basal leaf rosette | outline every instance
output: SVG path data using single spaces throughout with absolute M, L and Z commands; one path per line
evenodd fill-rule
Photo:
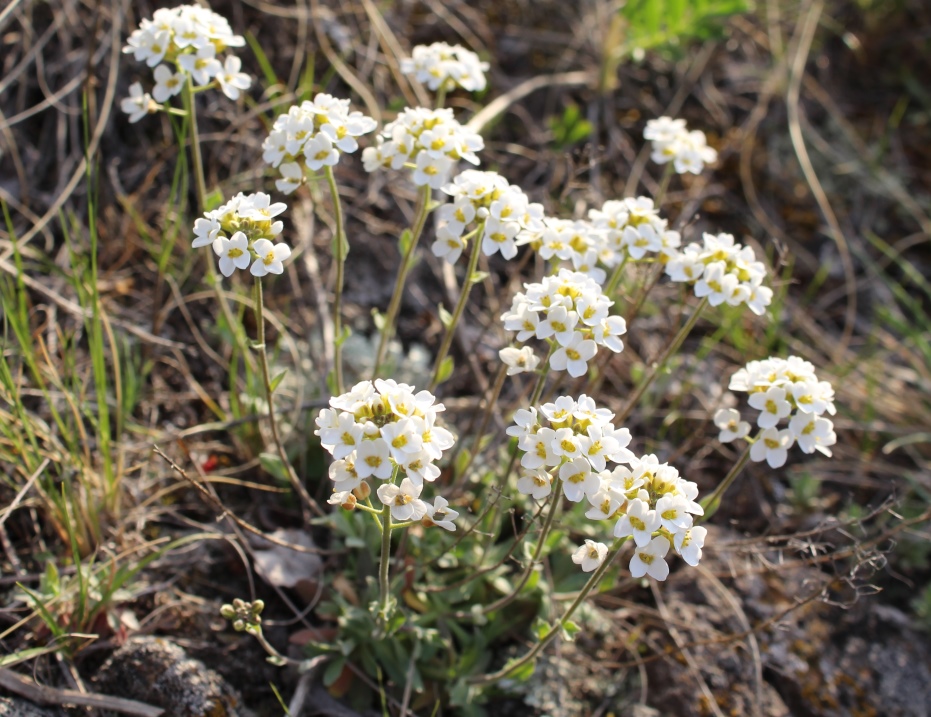
M 757 315 L 763 315 L 773 296 L 772 290 L 763 284 L 766 274 L 765 266 L 757 260 L 752 247 L 736 243 L 732 235 L 724 233 L 716 235 L 704 233 L 702 244 L 691 242 L 666 264 L 665 273 L 675 282 L 691 284 L 697 297 L 702 298 L 707 297 L 710 306 L 717 306 L 723 303 L 733 306 L 744 304 Z
M 436 239 L 432 247 L 434 255 L 454 264 L 467 247 L 470 240 L 481 241 L 481 252 L 488 257 L 498 252 L 507 260 L 515 256 L 523 234 L 542 227 L 543 205 L 531 202 L 520 188 L 509 184 L 507 180 L 495 172 L 474 170 L 465 170 L 456 176 L 452 182 L 443 186 L 441 190 L 452 198 L 452 202 L 441 206 L 437 211 Z
M 389 506 L 393 519 L 399 521 L 420 521 L 455 531 L 453 521 L 458 515 L 441 496 L 431 504 L 421 499 L 424 483 L 432 483 L 441 473 L 435 464 L 454 443 L 453 433 L 437 424 L 437 415 L 446 408 L 427 390 L 416 391 L 411 385 L 386 379 L 359 382 L 348 392 L 330 399 L 330 407 L 321 410 L 315 421 L 322 445 L 335 459 L 328 470 L 334 491 L 328 503 L 350 509 L 360 500 L 367 500 L 372 492 L 367 481 L 379 481 L 376 495 L 383 505 Z
M 459 45 L 450 45 L 444 42 L 436 42 L 429 45 L 418 45 L 413 48 L 412 57 L 402 59 L 400 65 L 401 71 L 405 74 L 410 75 L 433 91 L 451 91 L 458 87 L 468 91 L 480 91 L 486 88 L 485 72 L 489 69 L 488 63 L 482 62 L 475 53 Z
M 482 137 L 456 120 L 451 109 L 431 109 L 419 107 L 405 109 L 376 136 L 376 145 L 365 149 L 362 155 L 365 170 L 371 173 L 382 167 L 397 170 L 404 168 L 412 170 L 411 176 L 415 185 L 438 189 L 448 182 L 459 160 L 463 160 L 474 165 L 480 164 L 476 153 L 485 147 Z
M 693 524 L 693 517 L 704 512 L 696 500 L 698 493 L 697 484 L 682 478 L 675 468 L 659 461 L 655 455 L 636 456 L 627 448 L 632 438 L 627 428 L 616 428 L 612 422 L 614 414 L 607 409 L 598 407 L 590 397 L 583 395 L 576 399 L 564 395 L 552 403 L 517 411 L 507 433 L 517 438 L 521 456 L 521 474 L 517 484 L 518 491 L 537 500 L 549 498 L 555 484 L 561 486 L 562 498 L 587 506 L 585 515 L 589 520 L 614 522 L 614 538 L 630 538 L 636 544 L 629 568 L 634 577 L 650 576 L 663 581 L 670 571 L 665 557 L 671 546 L 689 565 L 698 565 L 707 530 Z M 600 566 L 608 552 L 607 545 L 587 539 L 572 556 L 586 573 Z
M 219 269 L 224 276 L 229 277 L 238 269 L 250 268 L 250 273 L 256 277 L 283 273 L 283 262 L 290 257 L 291 248 L 283 242 L 274 243 L 283 229 L 283 222 L 274 218 L 287 209 L 285 203 L 272 203 L 268 195 L 260 192 L 247 195 L 240 193 L 216 209 L 206 212 L 203 217 L 195 220 L 192 248 L 211 246 L 219 259 Z
M 197 88 L 219 87 L 228 98 L 235 100 L 251 86 L 252 78 L 241 70 L 241 60 L 233 54 L 222 55 L 229 49 L 245 46 L 244 37 L 233 33 L 227 20 L 210 9 L 197 5 L 184 5 L 173 8 L 163 8 L 156 10 L 151 19 L 143 19 L 128 39 L 123 51 L 153 69 L 155 84 L 150 92 L 144 92 L 141 83 L 134 83 L 130 88 L 130 96 L 121 101 L 121 110 L 129 115 L 129 122 L 136 122 L 148 113 L 161 109 L 160 105 L 181 92 L 189 79 Z
M 730 381 L 729 390 L 749 393 L 748 405 L 758 412 L 755 422 L 760 431 L 754 438 L 747 438 L 751 429 L 750 423 L 742 420 L 740 412 L 735 409 L 721 409 L 714 415 L 714 421 L 720 430 L 719 439 L 723 442 L 730 442 L 741 438 L 751 441 L 750 459 L 756 462 L 766 461 L 773 469 L 783 466 L 787 460 L 788 450 L 797 444 L 804 453 L 809 454 L 817 451 L 827 456 L 833 455 L 829 447 L 836 443 L 833 422 L 824 416 L 836 414 L 833 386 L 828 382 L 817 379 L 812 363 L 791 355 L 786 359 L 774 357 L 759 361 L 752 361 L 734 374 Z
M 305 180 L 306 175 L 337 164 L 342 153 L 353 153 L 359 148 L 357 138 L 374 130 L 378 124 L 374 120 L 357 111 L 350 111 L 350 100 L 338 99 L 326 93 L 319 93 L 313 99 L 291 107 L 286 114 L 279 115 L 270 133 L 263 143 L 263 160 L 271 166 L 278 169 L 281 176 L 276 182 L 277 189 L 286 194 L 295 191 Z
M 548 367 L 558 371 L 566 370 L 572 377 L 579 377 L 587 372 L 588 361 L 595 356 L 599 346 L 618 353 L 624 349 L 620 338 L 626 331 L 626 323 L 622 317 L 609 315 L 609 311 L 614 302 L 604 295 L 600 285 L 588 275 L 562 268 L 555 276 L 545 277 L 542 282 L 524 284 L 525 291 L 516 293 L 510 310 L 501 316 L 505 329 L 517 332 L 516 340 L 521 343 L 533 338 L 549 341 L 552 350 Z

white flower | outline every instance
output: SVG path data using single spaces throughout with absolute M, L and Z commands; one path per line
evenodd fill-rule
M 720 409 L 715 414 L 713 419 L 715 424 L 720 430 L 719 437 L 719 441 L 723 443 L 728 443 L 740 438 L 744 438 L 749 432 L 751 427 L 749 422 L 741 421 L 740 413 L 734 409 Z
M 216 49 L 214 45 L 210 44 L 197 50 L 196 54 L 187 53 L 178 57 L 178 63 L 180 67 L 190 74 L 195 84 L 199 86 L 207 85 L 223 68 L 216 58 Z
M 204 218 L 198 218 L 195 222 L 194 228 L 195 238 L 192 244 L 192 248 L 200 248 L 212 245 L 218 236 L 221 229 L 221 225 L 217 219 L 212 213 L 208 213 Z
M 434 189 L 438 189 L 446 182 L 448 174 L 452 170 L 453 162 L 445 156 L 433 157 L 426 152 L 420 152 L 417 157 L 415 169 L 412 178 L 415 185 L 420 186 L 427 185 Z
M 787 390 L 783 387 L 774 386 L 761 393 L 753 393 L 748 400 L 749 405 L 761 412 L 757 420 L 757 426 L 765 429 L 775 427 L 782 419 L 790 414 L 792 407 L 786 399 Z
M 305 143 L 303 151 L 306 162 L 307 168 L 312 171 L 317 171 L 326 166 L 334 166 L 339 161 L 339 153 L 334 147 L 331 139 L 325 133 L 320 133 Z
M 559 475 L 563 482 L 563 490 L 567 499 L 573 502 L 579 502 L 587 494 L 593 494 L 600 489 L 600 480 L 597 474 L 592 472 L 590 463 L 583 457 L 578 457 L 562 465 L 559 470 Z
M 552 477 L 544 468 L 536 468 L 538 469 L 524 471 L 519 478 L 517 482 L 517 489 L 521 494 L 530 496 L 536 500 L 541 500 L 550 495 L 552 486 Z
M 289 162 L 280 165 L 279 170 L 282 177 L 275 182 L 277 189 L 283 193 L 289 194 L 296 190 L 304 182 L 304 175 L 300 165 L 295 162 Z
M 383 439 L 377 438 L 373 440 L 363 440 L 356 452 L 356 471 L 362 479 L 372 476 L 385 481 L 392 477 L 393 467 L 389 457 L 389 446 Z
M 222 69 L 217 72 L 216 78 L 223 92 L 229 99 L 234 100 L 238 99 L 242 91 L 247 90 L 251 86 L 252 78 L 246 73 L 240 72 L 241 66 L 241 60 L 237 57 L 229 54 L 225 59 Z
M 809 454 L 817 450 L 825 455 L 831 457 L 832 453 L 828 447 L 836 443 L 836 435 L 833 430 L 833 424 L 830 420 L 812 414 L 798 413 L 790 420 L 788 429 L 795 438 L 802 451 Z
M 411 455 L 420 453 L 423 448 L 423 442 L 421 434 L 417 432 L 417 426 L 411 418 L 405 418 L 395 422 L 386 424 L 380 428 L 380 434 L 389 447 L 389 451 L 393 459 L 400 464 L 405 463 Z
M 427 85 L 431 90 L 435 91 L 441 88 L 452 89 L 458 86 L 469 91 L 479 91 L 485 88 L 486 84 L 484 73 L 489 67 L 487 63 L 481 62 L 476 54 L 460 46 L 451 46 L 443 42 L 437 42 L 430 45 L 420 45 L 414 47 L 411 58 L 401 59 L 401 71 L 406 74 L 414 75 L 418 81 Z
M 669 542 L 664 536 L 657 536 L 646 545 L 636 547 L 629 567 L 632 577 L 639 578 L 648 575 L 659 581 L 663 581 L 668 577 L 669 571 L 668 565 L 664 559 L 669 549 Z
M 408 478 L 404 478 L 399 485 L 383 484 L 377 490 L 377 495 L 382 504 L 390 507 L 390 511 L 393 518 L 398 521 L 414 521 L 421 520 L 427 512 L 427 506 L 419 497 L 421 489 Z
M 456 527 L 453 521 L 459 516 L 458 512 L 448 507 L 448 502 L 443 496 L 437 496 L 434 500 L 434 504 L 424 503 L 426 510 L 426 514 L 423 519 L 424 523 L 428 525 L 436 525 L 450 531 L 455 531 Z
M 637 497 L 628 503 L 625 514 L 618 520 L 614 530 L 614 537 L 622 537 L 633 536 L 637 545 L 642 547 L 650 542 L 653 532 L 659 529 L 661 520 L 655 510 L 650 509 L 648 503 Z
M 550 360 L 550 367 L 557 371 L 566 370 L 574 379 L 583 375 L 587 372 L 587 362 L 597 353 L 597 346 L 594 340 L 584 338 L 581 332 L 575 331 L 572 335 L 571 341 L 566 345 L 562 346 L 553 353 Z
M 657 500 L 655 510 L 661 521 L 661 525 L 672 533 L 689 529 L 692 524 L 692 517 L 687 511 L 689 506 L 683 496 L 671 494 L 665 494 Z
M 167 65 L 158 65 L 155 69 L 153 74 L 156 83 L 152 91 L 152 96 L 156 102 L 162 103 L 166 102 L 169 98 L 176 95 L 182 91 L 186 76 L 182 73 L 174 73 Z
M 519 349 L 512 347 L 503 348 L 499 352 L 499 357 L 503 363 L 507 366 L 507 374 L 509 376 L 524 372 L 531 372 L 535 370 L 541 360 L 534 353 L 531 347 L 525 346 Z
M 283 262 L 289 258 L 292 250 L 284 243 L 274 244 L 266 239 L 259 239 L 254 243 L 253 248 L 257 256 L 250 270 L 253 276 L 260 277 L 270 274 L 283 274 Z
M 579 564 L 584 572 L 591 572 L 602 565 L 609 549 L 605 544 L 586 539 L 583 545 L 578 548 L 572 555 L 572 559 L 574 563 Z
M 707 529 L 701 526 L 695 526 L 688 530 L 674 534 L 675 549 L 685 562 L 693 567 L 698 565 L 702 555 L 702 550 L 707 533 Z
M 792 446 L 793 438 L 789 430 L 779 430 L 775 428 L 766 428 L 759 436 L 756 442 L 751 446 L 750 455 L 751 461 L 760 462 L 764 460 L 773 468 L 778 468 L 784 465 L 787 459 L 787 449 Z
M 144 93 L 141 84 L 137 82 L 132 84 L 129 89 L 130 96 L 121 100 L 121 110 L 125 113 L 129 115 L 129 122 L 133 123 L 137 122 L 149 113 L 152 106 L 152 98 L 148 93 Z
M 251 261 L 247 236 L 242 232 L 235 232 L 231 238 L 219 237 L 213 242 L 213 249 L 219 257 L 219 269 L 225 277 L 231 276 L 236 269 L 246 269 Z

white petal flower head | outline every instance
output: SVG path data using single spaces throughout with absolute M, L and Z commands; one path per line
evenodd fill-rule
M 720 409 L 715 414 L 713 419 L 716 426 L 720 429 L 719 440 L 722 443 L 728 443 L 746 437 L 749 432 L 751 427 L 749 423 L 741 420 L 740 413 L 734 409 Z
M 832 453 L 829 447 L 836 443 L 836 435 L 833 429 L 833 423 L 828 419 L 811 414 L 806 414 L 799 412 L 791 419 L 788 429 L 794 437 L 799 446 L 804 453 L 810 454 L 817 450 L 830 458 Z
M 133 123 L 137 122 L 147 115 L 152 107 L 153 100 L 149 94 L 144 92 L 141 84 L 137 82 L 132 84 L 129 89 L 130 96 L 121 100 L 121 110 L 125 113 L 129 115 L 129 122 Z
M 217 80 L 224 94 L 230 99 L 234 101 L 238 99 L 242 91 L 248 90 L 252 82 L 252 78 L 246 73 L 241 72 L 241 60 L 237 57 L 232 55 L 228 55 L 225 60 L 221 70 L 216 75 Z
M 751 460 L 755 462 L 761 462 L 765 460 L 771 468 L 778 468 L 783 466 L 787 459 L 787 452 L 793 442 L 793 437 L 788 429 L 779 430 L 773 427 L 765 429 L 759 436 L 756 442 L 751 446 L 750 455 Z
M 253 276 L 262 277 L 268 274 L 283 274 L 283 262 L 289 258 L 291 253 L 290 247 L 283 243 L 274 244 L 266 239 L 259 239 L 254 243 L 253 248 L 257 256 L 250 270 Z
M 675 550 L 683 559 L 688 564 L 694 567 L 698 565 L 702 555 L 702 551 L 707 533 L 707 529 L 701 526 L 695 526 L 690 529 L 685 531 L 676 533 L 674 537 Z
M 520 373 L 534 371 L 539 364 L 540 358 L 534 354 L 533 349 L 527 345 L 519 349 L 512 346 L 499 350 L 499 357 L 503 363 L 507 366 L 507 375 L 511 376 Z
M 664 558 L 668 552 L 670 546 L 668 540 L 662 536 L 657 536 L 644 546 L 637 546 L 629 566 L 632 577 L 639 578 L 647 575 L 659 581 L 663 581 L 668 577 L 669 568 Z
M 592 359 L 597 352 L 597 346 L 594 340 L 584 338 L 581 332 L 575 331 L 572 336 L 572 340 L 555 351 L 550 360 L 550 367 L 558 371 L 565 370 L 574 378 L 582 376 L 588 371 L 588 361 Z
M 552 487 L 552 476 L 543 468 L 523 471 L 517 482 L 516 487 L 521 494 L 530 496 L 535 500 L 542 500 L 550 495 Z
M 434 500 L 434 504 L 425 503 L 426 511 L 423 521 L 426 525 L 435 525 L 452 532 L 456 531 L 456 527 L 453 521 L 459 516 L 458 512 L 449 507 L 447 499 L 441 496 L 437 496 Z
M 679 495 L 665 494 L 657 501 L 655 510 L 661 521 L 661 526 L 671 533 L 689 529 L 692 524 L 692 517 L 687 511 L 689 506 L 685 498 Z
M 216 48 L 211 43 L 197 50 L 196 54 L 184 54 L 178 57 L 178 63 L 181 68 L 190 74 L 194 82 L 198 86 L 208 85 L 214 77 L 224 68 L 216 58 Z
M 776 427 L 781 419 L 787 417 L 793 408 L 786 398 L 787 392 L 784 387 L 774 386 L 761 393 L 753 393 L 748 400 L 749 405 L 761 412 L 757 420 L 758 427 L 766 429 Z
M 281 178 L 276 180 L 276 187 L 281 193 L 289 194 L 295 191 L 304 182 L 304 175 L 300 165 L 295 162 L 288 162 L 280 165 L 279 170 L 281 174 Z
M 205 217 L 199 218 L 195 221 L 194 230 L 195 238 L 192 243 L 192 248 L 200 248 L 213 245 L 221 230 L 221 225 L 213 213 L 208 213 Z
M 391 478 L 393 471 L 393 466 L 390 460 L 388 443 L 380 438 L 372 440 L 363 440 L 356 453 L 356 471 L 362 479 L 372 476 L 384 480 Z
M 179 72 L 175 73 L 166 65 L 158 65 L 155 69 L 153 74 L 156 83 L 152 91 L 152 96 L 155 101 L 160 103 L 164 103 L 171 97 L 180 93 L 183 88 L 185 80 L 185 75 Z
M 586 539 L 583 545 L 578 548 L 572 555 L 573 562 L 581 566 L 583 572 L 591 572 L 601 566 L 609 550 L 605 544 Z
M 600 489 L 600 480 L 597 474 L 592 472 L 590 463 L 583 457 L 578 457 L 560 466 L 559 475 L 563 482 L 563 490 L 567 499 L 573 502 L 580 502 L 587 494 L 593 494 Z
M 230 277 L 236 269 L 245 270 L 252 260 L 249 250 L 248 240 L 244 232 L 236 232 L 228 239 L 224 237 L 218 237 L 214 242 L 213 247 L 215 252 L 219 257 L 219 268 L 224 277 Z
M 615 526 L 614 536 L 618 538 L 632 536 L 638 546 L 642 547 L 650 542 L 653 532 L 659 529 L 661 521 L 660 517 L 655 510 L 650 509 L 648 504 L 639 498 L 635 498 L 629 502 L 625 514 L 620 518 Z
M 377 489 L 377 495 L 382 504 L 390 507 L 390 511 L 393 519 L 399 521 L 414 521 L 421 520 L 427 512 L 427 506 L 419 497 L 421 490 L 408 478 L 404 478 L 399 485 L 383 484 Z
M 333 145 L 332 141 L 325 133 L 320 133 L 305 143 L 303 152 L 308 169 L 312 171 L 318 171 L 325 166 L 334 166 L 339 161 L 339 152 Z

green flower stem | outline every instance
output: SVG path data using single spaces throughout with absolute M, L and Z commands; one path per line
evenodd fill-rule
M 389 572 L 390 561 L 392 520 L 390 506 L 385 505 L 382 510 L 382 539 L 379 572 L 379 603 L 378 622 L 383 629 L 388 618 L 390 593 Z
M 630 258 L 629 253 L 625 252 L 624 257 L 615 269 L 611 276 L 607 285 L 603 292 L 606 297 L 612 298 L 617 289 L 621 279 L 623 271 Z
M 708 520 L 716 513 L 720 506 L 721 499 L 726 491 L 734 481 L 746 465 L 750 457 L 751 443 L 748 443 L 745 449 L 723 480 L 714 491 L 711 495 L 702 500 L 700 504 L 704 510 L 703 515 L 695 519 L 695 523 L 704 522 Z
M 570 606 L 566 610 L 558 623 L 550 628 L 546 634 L 525 655 L 496 672 L 475 677 L 468 680 L 470 684 L 481 686 L 492 684 L 504 678 L 537 657 L 567 626 L 573 614 L 600 582 L 608 570 L 628 538 L 616 538 L 604 560 L 597 570 L 591 576 Z
M 509 594 L 483 607 L 481 613 L 486 615 L 505 606 L 514 600 L 529 580 L 542 554 L 546 539 L 551 529 L 558 511 L 562 504 L 562 479 L 557 475 L 554 479 L 552 487 L 550 508 L 537 542 L 532 559 L 528 563 L 518 583 Z
M 274 406 L 273 391 L 267 356 L 265 340 L 265 326 L 262 281 L 256 277 L 254 281 L 254 295 L 255 299 L 254 310 L 257 327 L 257 341 L 254 347 L 258 351 L 260 368 L 262 374 L 269 411 L 269 423 L 273 439 L 277 450 L 278 456 L 286 470 L 292 487 L 301 499 L 302 512 L 305 523 L 309 523 L 311 516 L 311 511 L 321 517 L 324 513 L 319 506 L 309 494 L 297 475 L 296 471 L 288 458 L 280 438 Z
M 477 234 L 472 240 L 472 249 L 468 265 L 456 306 L 449 325 L 446 330 L 435 360 L 434 370 L 428 390 L 433 392 L 438 384 L 442 365 L 448 353 L 458 325 L 465 308 L 471 289 L 475 282 L 475 277 L 479 258 L 481 254 L 481 245 L 484 234 L 484 221 Z
M 445 100 L 447 92 L 446 86 L 445 82 L 438 88 L 435 103 L 435 108 L 440 109 L 444 107 Z
M 336 273 L 333 308 L 333 319 L 335 343 L 334 350 L 334 374 L 336 394 L 340 395 L 344 392 L 343 381 L 342 348 L 343 338 L 342 322 L 341 318 L 344 281 L 344 270 L 348 246 L 345 234 L 344 217 L 342 206 L 332 167 L 327 165 L 325 172 L 334 208 L 335 225 L 335 235 L 333 245 L 334 260 L 336 264 Z
M 192 158 L 200 212 L 206 212 L 207 196 L 203 158 L 200 143 L 195 101 L 194 97 L 196 90 L 193 86 L 193 79 L 189 76 L 185 83 L 182 98 L 188 121 Z M 208 253 L 206 262 L 208 283 L 212 286 L 222 313 L 229 329 L 235 338 L 239 350 L 251 368 L 253 365 L 248 349 L 248 340 L 240 322 L 236 320 L 228 301 L 221 287 L 221 278 L 217 271 L 211 254 Z
M 414 222 L 410 244 L 402 257 L 394 290 L 389 304 L 381 334 L 372 375 L 373 380 L 378 377 L 378 372 L 384 360 L 388 342 L 393 334 L 395 322 L 399 311 L 404 288 L 407 276 L 413 264 L 412 259 L 431 208 L 431 190 L 428 184 L 421 188 L 416 218 Z
M 668 345 L 658 359 L 654 361 L 647 376 L 643 379 L 624 409 L 615 421 L 621 425 L 637 405 L 645 392 L 652 384 L 669 359 L 680 347 L 696 323 L 700 315 L 709 302 L 706 296 L 693 312 L 691 316 Z
M 659 209 L 664 199 L 672 176 L 674 172 L 674 162 L 671 161 L 666 163 L 658 191 L 654 198 L 654 208 Z

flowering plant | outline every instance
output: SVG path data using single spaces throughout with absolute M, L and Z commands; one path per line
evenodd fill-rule
M 412 75 L 420 82 L 426 84 L 430 90 L 438 90 L 449 91 L 457 87 L 470 91 L 480 91 L 486 88 L 485 72 L 489 69 L 488 63 L 480 61 L 476 54 L 458 45 L 452 46 L 443 42 L 436 42 L 429 45 L 420 45 L 413 48 L 412 57 L 401 59 L 401 72 Z

